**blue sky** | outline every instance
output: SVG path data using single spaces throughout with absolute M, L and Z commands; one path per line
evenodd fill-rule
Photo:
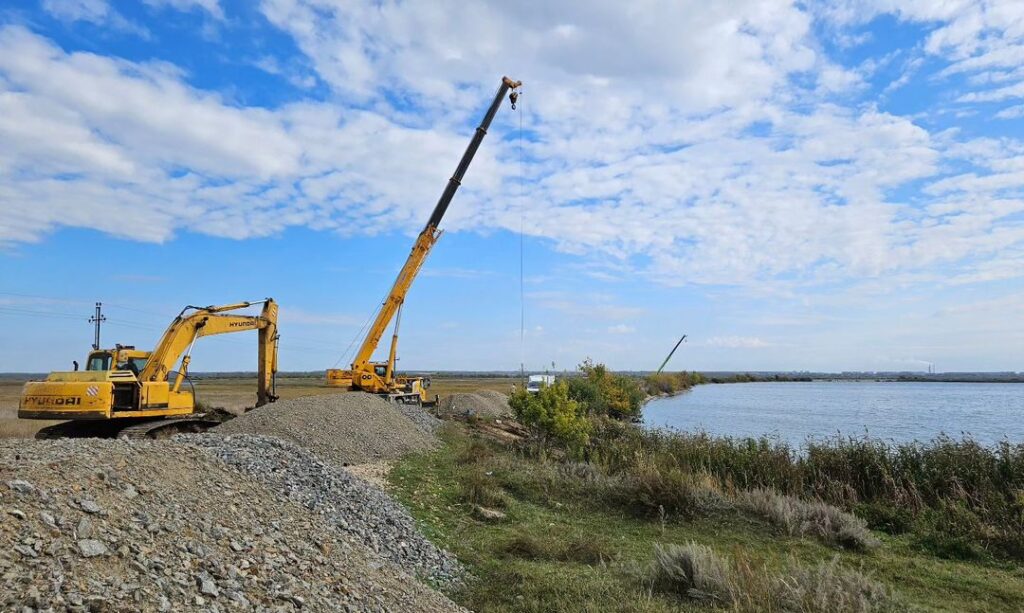
M 403 322 L 400 365 L 412 369 L 462 369 L 569 368 L 589 356 L 623 369 L 654 368 L 681 333 L 690 337 L 672 366 L 687 369 L 861 370 L 1024 370 L 1024 5 L 1014 0 L 906 0 L 532 3 L 162 0 L 25 0 L 0 9 L 0 371 L 45 371 L 84 357 L 93 332 L 86 321 L 97 299 L 108 305 L 104 341 L 150 346 L 182 306 L 274 297 L 282 306 L 282 369 L 313 370 L 335 366 L 390 285 L 503 73 L 525 81 L 520 109 L 502 108 L 443 225 L 446 231 L 409 296 Z M 235 335 L 205 340 L 192 359 L 196 370 L 252 369 L 256 339 Z M 524 234 L 525 343 L 520 343 L 520 228 Z

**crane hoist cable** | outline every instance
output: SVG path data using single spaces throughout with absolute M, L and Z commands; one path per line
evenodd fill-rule
M 519 118 L 518 144 L 519 162 L 519 204 L 520 220 L 519 245 L 520 249 L 519 260 L 519 280 L 521 316 L 520 321 L 520 371 L 521 377 L 525 377 L 525 301 L 524 278 L 525 243 L 524 233 L 525 223 L 525 213 L 524 209 L 525 193 L 524 183 L 525 179 L 523 147 L 523 109 L 521 105 L 518 110 Z
M 387 290 L 379 302 L 377 306 L 356 332 L 349 344 L 344 351 L 338 358 L 332 366 L 332 368 L 336 368 L 344 360 L 352 354 L 356 343 L 361 339 L 365 331 L 367 330 L 387 299 L 388 293 Z

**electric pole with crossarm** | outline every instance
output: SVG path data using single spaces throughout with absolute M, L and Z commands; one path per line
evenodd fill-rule
M 94 350 L 100 350 L 100 341 L 101 323 L 107 320 L 102 314 L 102 302 L 95 302 L 95 313 L 88 321 L 95 324 L 94 341 L 92 346 Z

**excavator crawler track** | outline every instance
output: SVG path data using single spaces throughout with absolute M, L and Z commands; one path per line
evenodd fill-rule
M 138 440 L 167 438 L 176 434 L 202 432 L 223 422 L 205 415 L 196 415 L 182 418 L 138 421 L 111 420 L 95 421 L 70 421 L 45 427 L 37 432 L 35 439 L 94 438 L 117 438 Z
M 147 439 L 161 439 L 168 438 L 176 434 L 203 432 L 223 422 L 203 417 L 187 417 L 189 418 L 169 419 L 139 423 L 123 429 L 117 434 L 117 438 L 138 440 Z

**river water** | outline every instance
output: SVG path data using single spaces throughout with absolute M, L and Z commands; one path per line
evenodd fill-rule
M 809 438 L 821 439 L 838 434 L 845 436 L 868 436 L 896 442 L 927 441 L 942 433 L 957 438 L 967 434 L 985 445 L 1001 441 L 1024 442 L 1024 384 L 954 383 L 848 382 L 768 382 L 761 383 L 713 384 L 701 385 L 677 396 L 652 400 L 644 409 L 644 423 L 650 427 L 667 427 L 686 431 L 702 430 L 714 435 L 741 436 L 773 436 L 798 446 Z

